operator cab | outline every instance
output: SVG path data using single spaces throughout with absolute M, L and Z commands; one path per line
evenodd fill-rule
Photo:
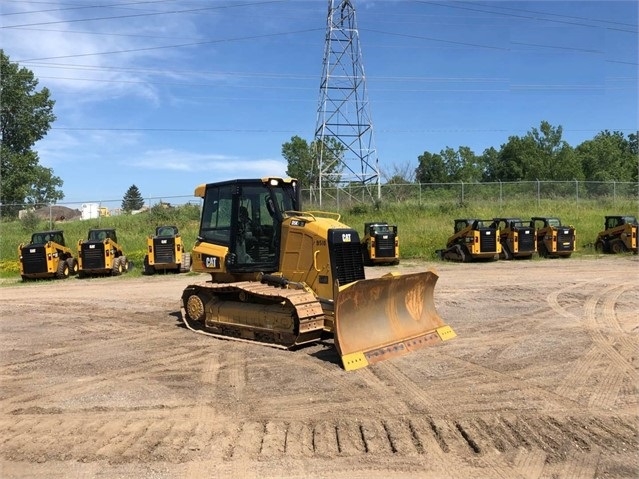
M 281 223 L 287 211 L 300 211 L 300 200 L 297 182 L 291 179 L 272 178 L 265 180 L 234 180 L 202 186 L 202 194 L 204 199 L 198 240 L 227 247 L 229 252 L 225 260 L 227 269 L 231 272 L 274 272 L 278 270 Z

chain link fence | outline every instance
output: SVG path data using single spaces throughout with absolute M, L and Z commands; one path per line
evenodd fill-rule
M 389 205 L 407 203 L 422 205 L 446 202 L 454 202 L 459 204 L 484 203 L 488 202 L 501 206 L 506 203 L 515 201 L 536 202 L 537 206 L 544 200 L 562 199 L 576 202 L 592 200 L 597 201 L 606 201 L 613 204 L 630 201 L 639 202 L 639 183 L 610 181 L 605 182 L 583 181 L 537 181 L 474 183 L 440 183 L 420 184 L 414 183 L 381 185 L 381 203 Z M 4 217 L 18 214 L 22 217 L 30 212 L 36 212 L 41 219 L 48 219 L 50 223 L 62 220 L 91 219 L 122 214 L 122 199 L 79 202 L 61 202 L 54 204 L 10 204 L 0 205 L 0 215 Z M 322 188 L 321 203 L 317 190 L 302 189 L 302 204 L 306 210 L 321 209 L 339 212 L 360 205 L 372 204 L 378 201 L 377 185 L 366 186 L 352 184 L 345 186 Z M 156 206 L 174 206 L 186 204 L 201 205 L 201 200 L 189 195 L 144 198 L 145 206 L 132 214 Z
M 532 181 L 477 183 L 439 183 L 419 184 L 415 183 L 399 184 L 386 184 L 381 186 L 381 202 L 385 204 L 397 204 L 409 202 L 413 204 L 436 203 L 445 201 L 466 204 L 481 202 L 491 202 L 500 206 L 506 203 L 516 201 L 534 202 L 539 206 L 543 200 L 563 199 L 576 202 L 590 200 L 600 201 L 605 200 L 614 203 L 632 201 L 639 201 L 639 183 L 610 181 L 602 182 L 573 180 L 575 181 Z M 357 205 L 369 204 L 378 200 L 377 185 L 366 186 L 351 184 L 349 185 L 322 189 L 321 196 L 317 190 L 303 189 L 302 194 L 305 209 L 333 209 L 338 211 L 351 208 Z

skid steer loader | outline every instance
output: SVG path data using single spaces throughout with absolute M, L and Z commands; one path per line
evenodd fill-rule
M 404 275 L 389 274 L 377 279 L 365 279 L 360 240 L 357 231 L 341 223 L 339 214 L 308 211 L 302 213 L 298 183 L 296 179 L 269 177 L 260 179 L 235 180 L 201 185 L 195 189 L 195 195 L 203 199 L 199 235 L 192 250 L 192 271 L 211 273 L 211 281 L 189 285 L 183 290 L 181 311 L 184 323 L 189 329 L 220 338 L 253 342 L 286 349 L 318 341 L 331 334 L 345 370 L 352 370 L 454 337 L 455 333 L 436 312 L 433 295 L 438 275 L 432 270 Z
M 499 238 L 500 233 L 498 227 L 489 220 L 473 219 L 456 219 L 454 223 L 454 234 L 447 239 L 446 249 L 436 250 L 439 258 L 453 261 L 468 262 L 476 260 L 493 260 L 498 259 L 501 249 Z
M 129 271 L 131 264 L 124 254 L 122 247 L 117 241 L 116 229 L 89 229 L 87 240 L 79 240 L 77 245 L 79 266 L 78 275 L 81 278 L 91 275 L 100 275 L 109 274 L 114 276 Z
M 191 258 L 189 253 L 185 251 L 182 239 L 176 226 L 158 226 L 154 235 L 147 237 L 147 253 L 144 258 L 144 268 L 143 273 L 147 275 L 152 275 L 159 271 L 172 271 L 177 273 L 190 271 Z
M 368 266 L 383 264 L 388 264 L 395 265 L 399 264 L 399 239 L 397 235 L 397 226 L 382 222 L 368 222 L 364 224 L 364 237 L 361 241 L 364 258 L 364 264 Z
M 606 253 L 620 253 L 628 251 L 638 254 L 638 245 L 637 241 L 638 223 L 636 217 L 627 215 L 623 216 L 605 216 L 604 230 L 599 233 L 595 242 L 595 247 L 596 251 Z
M 547 258 L 570 257 L 576 248 L 576 229 L 572 226 L 565 226 L 561 224 L 561 220 L 556 217 L 533 217 L 532 221 L 536 231 L 537 250 L 540 257 Z
M 62 229 L 32 233 L 31 241 L 27 244 L 21 243 L 18 248 L 19 261 L 20 265 L 20 273 L 23 281 L 41 278 L 55 278 L 62 279 L 67 278 L 71 275 L 75 275 L 78 271 L 78 264 L 76 259 L 73 255 L 72 250 L 66 246 Z
M 499 230 L 499 239 L 502 251 L 499 258 L 509 260 L 515 258 L 532 258 L 533 254 L 537 251 L 534 225 L 530 221 L 524 222 L 519 218 L 502 217 L 498 218 L 494 218 L 492 226 Z

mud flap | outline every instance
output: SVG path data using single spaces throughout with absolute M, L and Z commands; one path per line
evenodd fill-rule
M 451 327 L 446 325 L 436 311 L 434 300 L 434 289 L 438 276 L 433 270 L 423 272 L 399 275 L 394 272 L 375 279 L 361 280 L 342 287 L 336 293 L 334 338 L 345 370 L 354 370 L 393 357 L 402 355 L 425 346 L 452 338 L 456 336 Z

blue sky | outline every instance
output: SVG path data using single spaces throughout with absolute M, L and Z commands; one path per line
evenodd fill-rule
M 328 0 L 285 0 L 281 1 L 169 0 L 57 1 L 2 0 L 0 43 L 11 60 L 31 70 L 55 100 L 56 121 L 46 137 L 35 145 L 42 163 L 63 180 L 64 203 L 119 200 L 133 183 L 145 198 L 190 196 L 197 184 L 227 179 L 286 174 L 286 164 L 281 155 L 281 146 L 295 134 L 311 142 L 316 126 L 326 29 Z M 631 133 L 638 130 L 638 1 L 478 1 L 354 0 L 375 142 L 383 176 L 415 171 L 419 154 L 467 145 L 479 154 L 489 147 L 499 148 L 512 135 L 523 135 L 544 120 L 564 128 L 564 139 L 574 147 L 605 129 Z

